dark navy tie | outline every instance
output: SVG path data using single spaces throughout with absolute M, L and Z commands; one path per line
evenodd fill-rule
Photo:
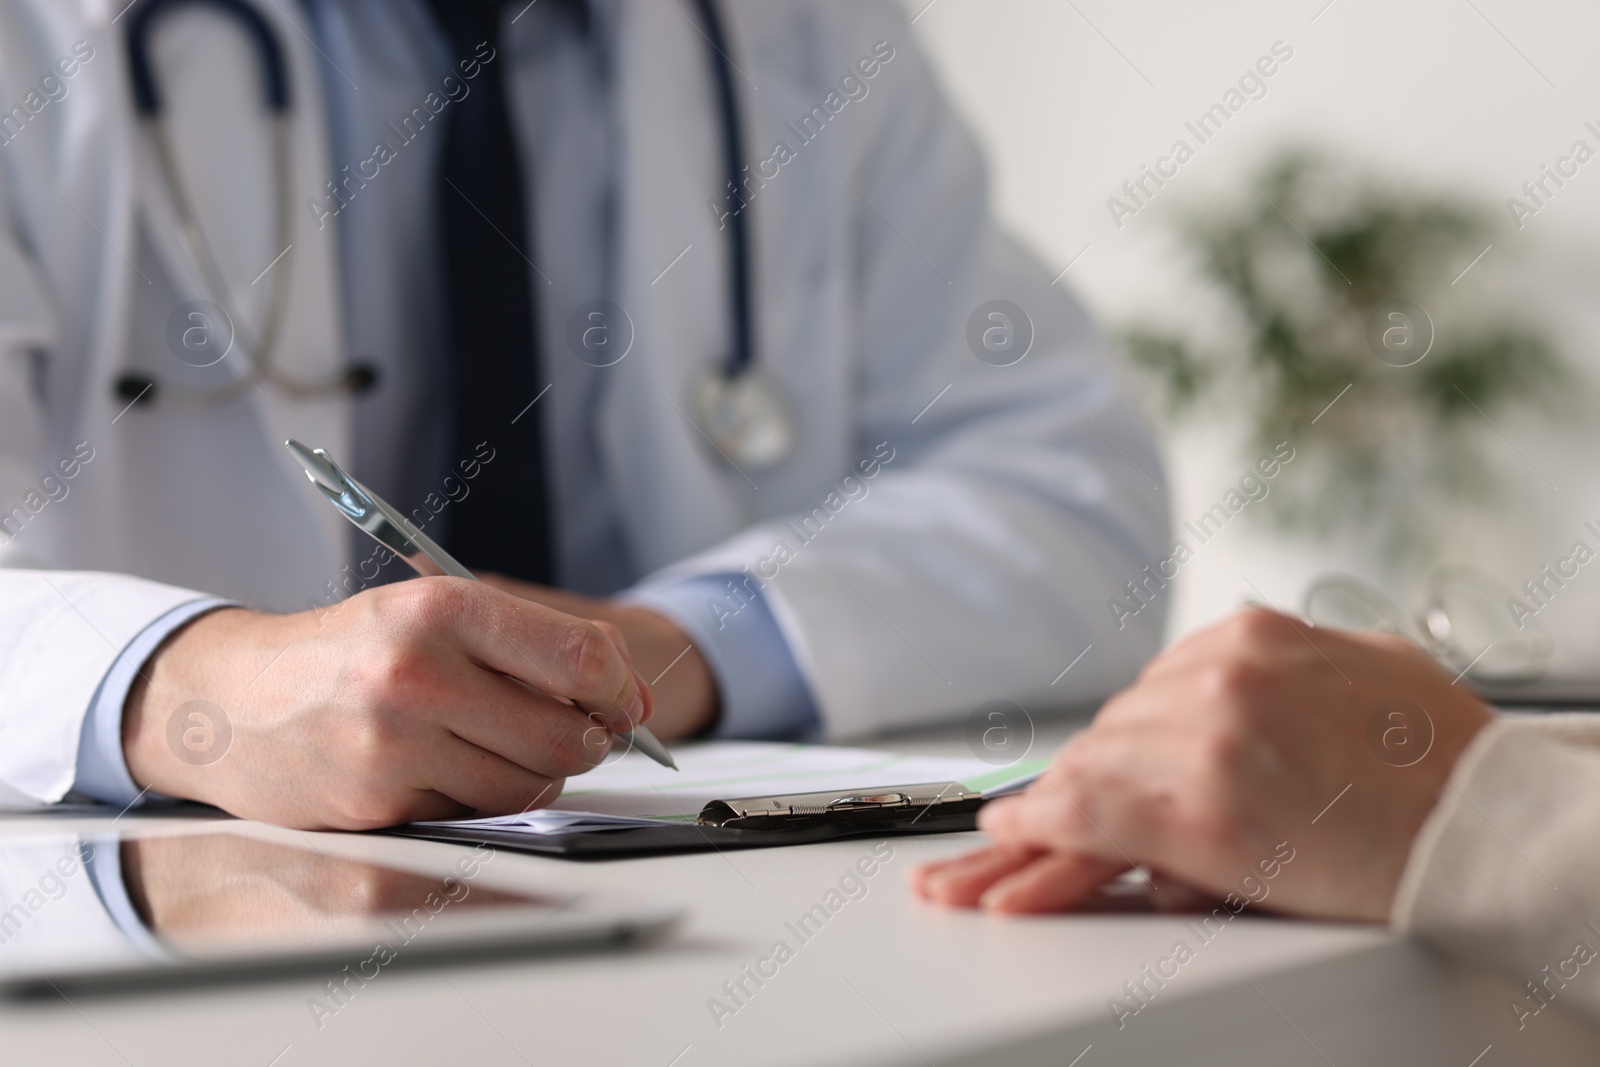
M 460 75 L 462 62 L 493 54 L 464 99 L 449 106 L 438 188 L 438 213 L 446 299 L 449 360 L 454 386 L 452 472 L 463 462 L 494 453 L 473 481 L 467 497 L 449 507 L 447 546 L 466 566 L 547 584 L 553 580 L 547 480 L 540 413 L 545 404 L 532 403 L 542 390 L 537 339 L 538 312 L 532 281 L 533 238 L 529 218 L 530 191 L 518 153 L 507 89 L 511 71 L 499 38 L 504 4 L 498 0 L 429 0 L 450 49 L 452 73 Z

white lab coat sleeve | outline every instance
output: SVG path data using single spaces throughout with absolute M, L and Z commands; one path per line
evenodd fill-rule
M 104 573 L 0 569 L 0 739 L 0 804 L 47 804 L 57 802 L 72 788 L 76 775 L 80 736 L 90 704 L 102 680 L 126 645 L 169 610 L 202 597 L 199 593 L 126 576 Z
M 1094 702 L 1127 683 L 1159 646 L 1172 568 L 1162 464 L 1150 433 L 1124 387 L 1112 350 L 1049 270 L 998 229 L 989 209 L 986 175 L 977 145 L 952 110 L 897 4 L 852 2 L 837 9 L 837 69 L 845 71 L 874 40 L 894 50 L 849 122 L 836 125 L 853 143 L 840 184 L 858 238 L 845 270 L 856 322 L 854 416 L 862 465 L 819 497 L 811 513 L 761 525 L 661 576 L 751 568 L 794 651 L 832 739 L 978 714 L 987 702 L 1000 699 L 1030 708 Z M 1034 334 L 1025 357 L 976 353 L 968 335 L 1003 323 L 978 310 L 995 299 L 1009 301 L 1025 314 L 1013 327 Z
M 61 484 L 60 457 L 43 455 L 44 419 L 36 384 L 41 361 L 47 360 L 59 334 L 54 301 L 13 227 L 16 206 L 7 194 L 6 169 L 0 159 L 0 803 L 22 806 L 57 802 L 73 785 L 82 724 L 96 689 L 121 650 L 154 619 L 201 594 L 121 575 L 48 570 L 48 548 L 29 539 L 26 527 Z
M 37 385 L 40 363 L 56 337 L 54 317 L 43 285 L 14 237 L 10 222 L 13 205 L 5 196 L 7 183 L 4 167 L 0 166 L 0 265 L 0 566 L 14 566 L 26 559 L 22 545 L 13 538 L 21 526 L 12 509 L 26 506 L 27 493 L 39 490 L 42 424 Z

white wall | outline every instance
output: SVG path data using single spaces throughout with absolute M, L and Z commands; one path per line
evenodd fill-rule
M 1600 6 L 1578 0 L 1327 0 L 1196 2 L 1182 0 L 949 0 L 906 0 L 922 38 L 990 153 L 1001 216 L 1057 271 L 1088 248 L 1066 278 L 1107 322 L 1124 322 L 1151 308 L 1187 299 L 1189 288 L 1160 241 L 1156 211 L 1244 188 L 1243 176 L 1264 151 L 1287 139 L 1313 140 L 1423 183 L 1502 202 L 1580 137 L 1600 148 L 1582 122 L 1600 123 Z M 1470 559 L 1516 586 L 1571 547 L 1587 518 L 1600 527 L 1600 437 L 1588 398 L 1578 421 L 1555 430 L 1536 418 L 1502 423 L 1488 448 L 1510 489 L 1498 507 L 1462 518 L 1455 532 L 1454 559 Z M 1490 295 L 1526 292 L 1555 306 L 1552 328 L 1587 374 L 1600 368 L 1599 257 L 1591 251 L 1600 227 L 1600 159 L 1590 163 L 1519 232 L 1506 217 L 1492 252 L 1459 283 Z M 1277 605 L 1295 605 L 1312 573 L 1352 561 L 1330 551 L 1277 545 L 1262 530 L 1235 523 L 1182 573 L 1175 603 L 1174 636 L 1216 617 L 1258 587 Z M 1151 207 L 1117 229 L 1105 201 L 1184 133 L 1183 124 L 1210 105 L 1277 40 L 1295 51 L 1268 82 L 1268 95 L 1250 103 L 1160 192 Z M 1167 433 L 1179 517 L 1196 514 L 1237 478 L 1244 461 L 1221 426 Z M 1558 654 L 1566 665 L 1600 664 L 1600 561 L 1582 571 L 1542 616 L 1558 630 Z M 1467 264 L 1439 264 L 1448 278 Z

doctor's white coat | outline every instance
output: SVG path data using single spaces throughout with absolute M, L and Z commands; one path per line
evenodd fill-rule
M 628 539 L 628 571 L 643 582 L 748 569 L 770 577 L 765 592 L 834 739 L 967 714 L 992 699 L 1034 707 L 1091 701 L 1126 683 L 1158 645 L 1165 598 L 1143 570 L 1164 552 L 1167 516 L 1159 458 L 1102 340 L 1048 271 L 993 226 L 979 151 L 943 96 L 898 5 L 885 0 L 743 0 L 725 5 L 736 62 L 758 89 L 741 93 L 752 163 L 797 140 L 786 124 L 837 100 L 838 81 L 881 41 L 895 51 L 869 92 L 796 153 L 751 201 L 761 361 L 799 406 L 799 451 L 779 469 L 745 476 L 709 452 L 680 401 L 728 337 L 722 240 L 710 202 L 724 179 L 705 41 L 673 3 L 617 0 L 620 163 L 616 301 L 630 312 L 637 340 L 600 395 L 593 422 Z M 0 519 L 12 519 L 0 543 L 0 800 L 52 802 L 70 789 L 84 711 L 116 653 L 154 618 L 204 592 L 279 611 L 304 609 L 348 563 L 349 527 L 308 485 L 281 443 L 291 435 L 348 455 L 350 414 L 344 401 L 297 401 L 265 386 L 228 407 L 125 412 L 111 385 L 126 369 L 171 355 L 136 350 L 183 300 L 208 296 L 177 239 L 173 213 L 133 116 L 119 14 L 126 0 L 0 0 L 0 200 Z M 184 168 L 239 304 L 260 306 L 252 275 L 273 258 L 270 170 L 253 59 L 233 25 L 199 9 L 173 17 L 156 50 Z M 345 363 L 335 232 L 297 210 L 291 307 L 279 362 L 304 375 L 324 374 Z M 334 75 L 294 25 L 297 5 L 258 3 L 291 53 L 296 205 L 323 198 L 331 174 L 321 81 Z M 1021 306 L 1036 332 L 1030 352 L 1013 366 L 977 359 L 966 335 L 975 309 L 996 298 Z M 894 455 L 863 496 L 838 509 L 841 478 L 885 443 Z M 1120 627 L 1107 602 L 1137 578 L 1155 602 Z M 801 544 L 789 522 L 822 507 L 831 515 L 822 533 Z M 683 259 L 673 289 L 651 281 L 688 243 L 709 252 Z M 84 54 L 69 80 L 57 61 Z

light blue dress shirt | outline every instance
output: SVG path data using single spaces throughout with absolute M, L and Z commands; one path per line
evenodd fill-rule
M 543 411 L 550 449 L 553 506 L 561 511 L 558 565 L 563 587 L 593 595 L 617 595 L 660 612 L 685 630 L 705 656 L 719 687 L 722 713 L 712 736 L 801 737 L 817 730 L 819 719 L 813 698 L 767 605 L 758 596 L 735 616 L 716 624 L 706 602 L 722 593 L 730 575 L 707 576 L 631 593 L 626 548 L 589 416 L 603 380 L 598 369 L 565 354 L 565 325 L 559 311 L 610 292 L 613 223 L 610 0 L 592 0 L 586 10 L 578 3 L 510 5 L 496 63 L 504 65 L 528 166 L 535 244 L 530 258 L 540 266 L 540 336 L 551 401 Z M 438 540 L 449 530 L 448 494 L 439 491 L 452 467 L 440 257 L 434 253 L 439 136 L 403 128 L 403 119 L 429 97 L 448 98 L 444 75 L 459 71 L 422 0 L 305 0 L 293 14 L 328 63 L 321 75 L 329 108 L 331 180 L 342 182 L 344 206 L 325 222 L 337 229 L 348 348 L 355 358 L 379 364 L 381 387 L 354 402 L 354 451 L 349 466 L 380 494 L 413 516 Z M 80 743 L 75 792 L 121 806 L 140 797 L 123 760 L 120 741 L 122 707 L 139 668 L 173 631 L 223 601 L 200 599 L 154 621 L 122 653 L 104 677 L 88 712 Z M 371 182 L 349 177 L 382 141 L 397 155 Z M 383 579 L 405 578 L 404 563 L 394 561 Z M 359 560 L 373 547 L 352 529 Z

